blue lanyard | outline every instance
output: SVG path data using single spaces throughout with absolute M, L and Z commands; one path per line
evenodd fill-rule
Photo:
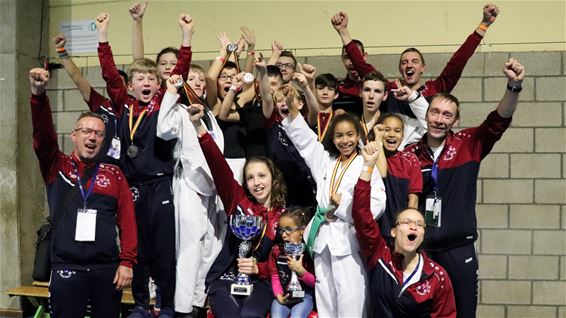
M 79 172 L 75 162 L 71 160 L 71 163 L 74 169 L 74 171 L 77 177 L 77 183 L 83 199 L 84 207 L 86 210 L 86 203 L 89 197 L 92 193 L 93 192 L 97 174 L 99 166 L 99 163 L 96 164 L 95 170 L 93 175 L 91 179 L 91 183 L 88 189 L 86 195 L 85 193 L 82 184 Z
M 403 283 L 401 287 L 402 291 L 403 289 L 407 283 L 411 280 L 418 270 L 419 269 L 420 261 L 421 258 L 419 254 L 417 254 L 418 260 L 418 262 L 414 270 L 413 271 L 409 276 Z
M 440 156 L 435 160 L 433 160 L 433 162 L 431 170 L 431 176 L 433 183 L 434 192 L 437 192 L 438 190 L 438 158 L 440 158 Z

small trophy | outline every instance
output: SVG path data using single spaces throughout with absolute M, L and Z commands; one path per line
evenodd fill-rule
M 287 290 L 291 298 L 297 300 L 303 299 L 305 297 L 305 293 L 302 289 L 296 273 L 293 271 L 291 271 L 291 278 L 287 288 Z M 285 243 L 284 248 L 286 255 L 291 256 L 296 259 L 303 253 L 305 247 L 303 243 Z
M 230 221 L 231 229 L 235 236 L 241 239 L 242 241 L 239 246 L 238 255 L 241 258 L 245 258 L 251 249 L 252 245 L 251 240 L 259 234 L 260 234 L 263 229 L 262 217 L 258 216 L 244 215 L 232 215 Z M 250 281 L 250 277 L 246 274 L 240 272 L 236 277 L 235 283 L 231 285 L 231 295 L 238 295 L 249 296 L 253 290 L 253 286 Z

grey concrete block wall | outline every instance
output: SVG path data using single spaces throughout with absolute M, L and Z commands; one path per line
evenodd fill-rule
M 453 92 L 462 101 L 460 128 L 472 127 L 481 123 L 504 94 L 506 82 L 501 68 L 508 57 L 515 57 L 525 65 L 529 77 L 525 81 L 520 103 L 511 127 L 482 164 L 478 186 L 477 212 L 479 235 L 477 246 L 480 263 L 480 276 L 478 317 L 565 317 L 566 308 L 566 52 L 505 52 L 501 53 L 476 53 L 469 62 L 458 85 Z M 66 135 L 79 112 L 87 109 L 78 92 L 63 70 L 56 70 L 49 93 L 53 104 L 57 129 L 66 152 L 73 146 Z M 339 56 L 319 56 L 300 59 L 316 66 L 319 73 L 331 72 L 339 78 L 345 74 Z M 398 55 L 370 55 L 368 61 L 377 65 L 388 78 L 398 77 Z M 437 75 L 449 59 L 451 54 L 426 54 L 428 78 Z M 82 70 L 99 91 L 104 91 L 98 67 L 89 67 Z M 208 66 L 211 61 L 197 61 L 198 65 Z

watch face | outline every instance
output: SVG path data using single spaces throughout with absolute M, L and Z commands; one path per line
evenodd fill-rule
M 512 92 L 521 92 L 522 88 L 521 86 L 512 86 L 508 84 L 507 87 L 508 90 Z
M 238 45 L 234 43 L 229 43 L 231 44 L 228 44 L 226 49 L 227 49 L 228 52 L 233 53 L 231 52 L 236 52 L 238 48 Z
M 254 77 L 253 74 L 249 73 L 245 73 L 242 80 L 243 80 L 244 83 L 248 84 L 254 81 Z

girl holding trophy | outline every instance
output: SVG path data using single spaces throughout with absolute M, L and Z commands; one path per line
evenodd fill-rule
M 317 185 L 317 211 L 305 230 L 306 249 L 313 257 L 317 279 L 315 292 L 319 317 L 363 317 L 365 312 L 366 278 L 365 268 L 359 253 L 359 247 L 352 222 L 352 200 L 354 186 L 362 169 L 369 169 L 372 174 L 371 212 L 374 219 L 384 211 L 386 199 L 383 182 L 377 169 L 363 167 L 363 160 L 359 153 L 358 143 L 363 136 L 362 128 L 358 119 L 348 114 L 337 115 L 329 126 L 323 144 L 319 142 L 317 136 L 309 127 L 291 100 L 286 103 L 289 108 L 289 116 L 282 121 L 283 127 L 309 168 Z
M 279 219 L 278 232 L 284 242 L 279 245 L 274 245 L 271 251 L 269 262 L 269 271 L 271 278 L 273 293 L 276 298 L 271 305 L 271 317 L 274 318 L 307 318 L 313 307 L 313 296 L 315 281 L 314 270 L 312 260 L 308 255 L 303 255 L 304 246 L 302 238 L 306 223 L 305 210 L 300 208 L 285 210 Z
M 204 106 L 196 104 L 188 106 L 189 117 L 197 132 L 198 140 L 211 172 L 219 196 L 223 203 L 226 213 L 230 218 L 231 231 L 227 231 L 223 247 L 208 273 L 206 280 L 211 309 L 215 317 L 254 317 L 265 316 L 269 310 L 273 299 L 267 266 L 269 254 L 276 238 L 276 230 L 280 215 L 285 205 L 286 187 L 281 173 L 267 157 L 255 157 L 247 160 L 244 166 L 244 181 L 242 186 L 235 180 L 232 172 L 223 155 L 201 121 L 204 114 Z M 252 256 L 248 257 L 249 250 Z

